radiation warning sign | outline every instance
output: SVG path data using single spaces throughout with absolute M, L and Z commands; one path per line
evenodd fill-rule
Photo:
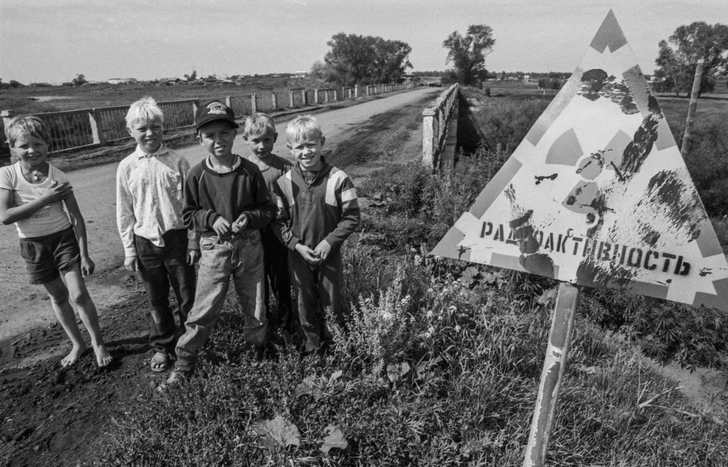
M 576 70 L 503 167 L 480 194 L 471 208 L 464 213 L 431 254 L 533 273 L 582 286 L 621 289 L 673 301 L 728 310 L 728 263 L 657 101 L 650 90 L 614 14 L 610 11 Z

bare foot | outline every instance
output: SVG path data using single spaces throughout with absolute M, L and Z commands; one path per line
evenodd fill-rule
M 71 351 L 67 356 L 62 359 L 61 363 L 62 367 L 68 367 L 74 365 L 79 359 L 83 353 L 86 349 L 86 345 L 79 345 L 81 346 L 74 345 Z
M 108 366 L 112 362 L 113 358 L 103 344 L 99 346 L 94 348 L 98 366 L 101 368 Z

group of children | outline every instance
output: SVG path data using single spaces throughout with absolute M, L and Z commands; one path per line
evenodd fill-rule
M 163 112 L 152 98 L 146 97 L 132 104 L 126 117 L 127 130 L 137 143 L 136 150 L 119 163 L 116 180 L 116 217 L 125 255 L 124 266 L 142 277 L 150 306 L 149 341 L 154 350 L 150 369 L 161 373 L 175 366 L 167 382 L 173 384 L 193 372 L 198 351 L 207 340 L 223 306 L 231 277 L 245 318 L 243 333 L 247 342 L 260 351 L 266 343 L 269 323 L 291 333 L 297 321 L 304 336 L 306 353 L 325 350 L 332 338 L 325 320 L 341 320 L 339 306 L 342 271 L 341 245 L 357 227 L 360 217 L 356 191 L 348 175 L 327 163 L 321 154 L 325 139 L 316 118 L 300 115 L 289 123 L 285 133 L 294 163 L 272 153 L 278 134 L 270 116 L 257 112 L 246 119 L 242 135 L 250 150 L 246 158 L 232 152 L 238 128 L 233 111 L 219 100 L 198 107 L 195 117 L 196 138 L 208 155 L 193 168 L 186 159 L 163 144 Z M 4 131 L 17 162 L 0 170 L 0 221 L 7 225 L 15 222 L 31 283 L 45 285 L 56 315 L 73 343 L 72 351 L 62 360 L 63 367 L 74 364 L 86 349 L 70 304 L 75 305 L 89 333 L 100 368 L 113 361 L 101 337 L 96 310 L 88 294 L 83 277 L 93 272 L 94 265 L 88 256 L 84 223 L 67 176 L 47 162 L 49 134 L 37 117 L 18 117 L 9 122 Z M 170 285 L 175 294 L 182 333 L 178 332 L 169 298 Z M 271 313 L 269 295 L 276 296 L 277 313 Z M 291 285 L 297 301 L 297 319 L 291 299 Z

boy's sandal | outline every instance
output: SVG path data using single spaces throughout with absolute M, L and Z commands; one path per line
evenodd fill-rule
M 162 372 L 167 370 L 172 367 L 172 361 L 168 353 L 156 352 L 152 358 L 150 362 L 150 366 L 152 371 L 157 372 Z

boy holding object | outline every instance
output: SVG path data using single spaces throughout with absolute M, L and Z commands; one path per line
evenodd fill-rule
M 278 217 L 274 223 L 275 234 L 293 253 L 289 254 L 289 267 L 294 293 L 297 298 L 300 324 L 306 339 L 305 348 L 306 352 L 323 351 L 332 339 L 325 320 L 333 318 L 342 323 L 339 304 L 342 276 L 342 261 L 341 246 L 360 223 L 360 212 L 355 188 L 349 177 L 342 171 L 327 164 L 322 155 L 322 150 L 325 140 L 317 120 L 311 116 L 299 116 L 289 123 L 286 130 L 287 145 L 296 161 L 294 168 L 277 180 Z
M 287 248 L 279 242 L 269 224 L 261 232 L 261 239 L 263 247 L 266 279 L 264 283 L 265 295 L 265 305 L 268 312 L 268 318 L 273 326 L 279 326 L 288 333 L 292 330 L 291 321 L 291 287 L 288 269 L 288 255 Z M 274 188 L 277 180 L 292 168 L 292 164 L 288 160 L 271 153 L 278 136 L 273 119 L 265 113 L 254 113 L 247 118 L 245 122 L 243 136 L 246 141 L 250 151 L 247 159 L 256 164 L 264 177 L 267 188 L 273 198 L 275 193 Z M 275 295 L 278 306 L 276 314 L 272 314 L 270 308 L 270 291 Z
M 76 309 L 90 336 L 98 367 L 105 367 L 113 360 L 105 346 L 101 335 L 96 308 L 87 290 L 84 277 L 93 273 L 95 266 L 88 254 L 85 224 L 67 176 L 47 162 L 49 134 L 42 121 L 38 117 L 28 116 L 11 119 L 5 128 L 5 133 L 12 152 L 19 160 L 10 166 L 0 168 L 0 221 L 5 225 L 15 223 L 20 240 L 20 252 L 25 261 L 31 284 L 42 284 L 48 292 L 52 306 L 57 318 L 72 342 L 72 351 L 60 361 L 63 368 L 75 364 L 87 348 L 79 329 L 71 303 Z
M 188 317 L 186 333 L 179 339 L 176 350 L 178 359 L 175 369 L 168 380 L 170 384 L 189 375 L 194 369 L 199 348 L 206 342 L 223 306 L 231 276 L 234 283 L 245 318 L 244 334 L 246 341 L 260 349 L 266 343 L 267 322 L 265 314 L 263 281 L 264 277 L 263 252 L 259 230 L 269 224 L 275 212 L 262 175 L 256 165 L 232 152 L 237 126 L 232 110 L 219 101 L 213 101 L 198 108 L 195 116 L 197 139 L 210 155 L 189 171 L 185 185 L 185 202 L 183 216 L 188 227 L 200 233 L 201 258 L 199 265 L 195 304 Z
M 179 320 L 183 331 L 186 318 L 194 303 L 195 283 L 195 264 L 200 255 L 197 235 L 186 228 L 182 215 L 184 203 L 183 187 L 190 164 L 186 159 L 168 148 L 163 142 L 163 112 L 152 97 L 144 97 L 131 105 L 126 117 L 127 130 L 137 143 L 136 150 L 119 163 L 116 176 L 117 224 L 124 248 L 126 270 L 139 272 L 143 280 L 151 310 L 149 324 L 149 341 L 155 352 L 150 362 L 151 371 L 163 372 L 171 367 L 177 338 L 175 318 L 169 302 L 170 284 L 177 298 Z

